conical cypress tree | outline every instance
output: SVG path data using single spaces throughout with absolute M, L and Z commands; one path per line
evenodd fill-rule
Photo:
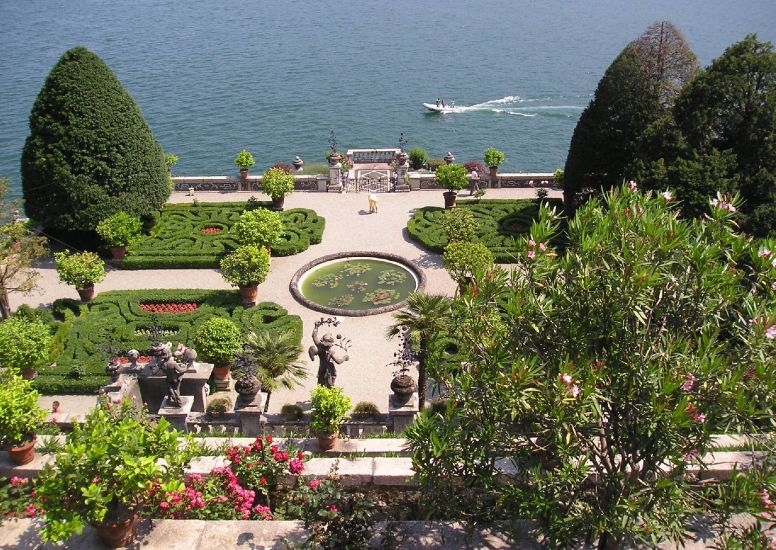
M 26 211 L 29 217 L 56 231 L 92 231 L 99 221 L 121 210 L 139 216 L 161 207 L 171 192 L 162 148 L 154 138 L 138 107 L 111 70 L 97 55 L 82 47 L 76 47 L 66 52 L 50 72 L 33 106 L 30 118 L 30 135 L 26 141 L 22 157 L 22 180 Z

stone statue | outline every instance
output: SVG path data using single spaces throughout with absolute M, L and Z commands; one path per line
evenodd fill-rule
M 350 345 L 350 339 L 343 339 L 341 334 L 337 334 L 335 338 L 330 332 L 326 332 L 322 337 L 318 337 L 319 328 L 323 325 L 329 325 L 335 327 L 339 325 L 340 321 L 335 318 L 321 318 L 315 325 L 312 335 L 314 345 L 309 348 L 308 352 L 311 360 L 314 360 L 317 354 L 320 363 L 319 366 L 317 380 L 318 384 L 329 387 L 333 387 L 336 379 L 336 366 L 350 359 L 346 352 Z
M 152 374 L 156 374 L 160 370 L 165 373 L 167 386 L 167 392 L 166 396 L 170 404 L 178 407 L 182 406 L 180 391 L 183 375 L 188 370 L 186 365 L 180 365 L 172 358 L 172 347 L 171 342 L 162 343 L 158 342 L 150 349 L 155 361 L 150 365 Z
M 192 348 L 187 347 L 183 344 L 179 343 L 175 352 L 174 353 L 175 357 L 179 357 L 183 361 L 189 372 L 196 371 L 195 364 L 195 360 L 197 356 L 196 351 Z
M 138 365 L 139 353 L 136 349 L 131 349 L 125 354 L 130 363 L 128 370 L 132 372 L 137 372 L 143 369 Z

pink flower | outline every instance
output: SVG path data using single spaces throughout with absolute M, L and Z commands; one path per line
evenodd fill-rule
M 763 488 L 760 493 L 760 499 L 761 503 L 766 510 L 770 510 L 775 508 L 776 506 L 770 499 L 770 495 L 768 489 Z
M 758 251 L 758 255 L 759 257 L 768 258 L 772 253 L 769 249 L 764 247 L 760 247 Z
M 572 383 L 573 379 L 569 374 L 560 374 L 559 377 L 561 379 L 562 383 L 566 385 L 570 385 Z
M 633 191 L 636 191 L 637 189 L 637 184 L 634 180 L 630 180 L 628 183 L 628 187 Z
M 675 198 L 674 197 L 671 191 L 668 190 L 661 193 L 661 195 L 665 201 L 671 201 Z
M 732 213 L 736 213 L 736 207 L 729 203 L 723 200 L 719 200 L 715 198 L 710 199 L 710 203 L 713 207 L 717 207 L 722 210 L 726 210 Z
M 170 506 L 169 502 L 163 501 L 159 503 L 159 509 L 163 511 L 165 511 L 169 510 Z
M 529 248 L 533 248 L 535 245 L 535 241 L 532 239 L 531 238 L 528 242 L 528 244 Z
M 529 250 L 527 255 L 529 259 L 534 259 L 535 257 L 535 252 L 533 250 Z
M 689 392 L 692 391 L 694 385 L 695 379 L 694 375 L 692 373 L 688 373 L 684 383 L 683 382 L 682 387 L 685 392 Z
M 301 473 L 304 469 L 304 467 L 302 461 L 297 459 L 295 459 L 290 462 L 289 467 L 289 471 L 293 474 L 297 474 Z
M 766 330 L 765 335 L 767 339 L 772 339 L 776 338 L 776 325 L 772 325 Z
M 698 457 L 699 456 L 699 452 L 697 449 L 693 449 L 687 453 L 683 456 L 683 459 L 685 463 L 690 463 L 694 459 Z
M 311 479 L 308 484 L 310 488 L 310 489 L 317 490 L 318 486 L 320 485 L 321 481 L 317 479 Z
M 546 247 L 544 243 L 540 243 L 539 246 L 539 250 L 543 252 L 546 251 Z
M 699 423 L 703 423 L 705 421 L 705 417 L 706 418 L 704 413 L 698 413 L 693 416 L 693 420 Z
M 27 505 L 25 509 L 26 513 L 27 513 L 28 517 L 32 518 L 36 517 L 36 513 L 37 511 L 34 505 Z
M 569 390 L 574 398 L 576 398 L 577 397 L 579 393 L 579 389 L 578 386 L 574 385 L 569 388 Z
M 330 511 L 335 512 L 339 511 L 338 510 L 336 505 L 333 504 L 327 507 Z

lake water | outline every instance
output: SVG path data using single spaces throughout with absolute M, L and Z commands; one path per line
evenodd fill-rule
M 459 161 L 480 160 L 485 147 L 496 146 L 506 153 L 505 171 L 550 171 L 563 165 L 574 126 L 603 72 L 620 50 L 654 21 L 665 18 L 680 27 L 704 66 L 728 46 L 754 31 L 762 39 L 776 41 L 776 4 L 771 0 L 657 0 L 638 2 L 595 0 L 530 2 L 514 0 L 462 0 L 446 3 L 423 0 L 345 0 L 333 3 L 316 0 L 207 2 L 199 0 L 0 0 L 0 51 L 0 174 L 11 178 L 14 189 L 19 189 L 19 161 L 31 106 L 49 70 L 66 49 L 83 44 L 102 57 L 133 96 L 165 150 L 179 155 L 178 175 L 215 175 L 236 173 L 232 158 L 244 146 L 255 154 L 258 172 L 276 161 L 289 162 L 297 153 L 308 162 L 322 162 L 331 128 L 335 131 L 339 148 L 395 147 L 402 131 L 411 147 L 422 146 L 437 158 L 452 150 Z M 429 114 L 420 105 L 440 97 L 466 108 L 455 114 Z

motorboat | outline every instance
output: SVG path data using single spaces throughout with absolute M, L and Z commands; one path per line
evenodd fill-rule
M 435 112 L 443 113 L 450 112 L 454 112 L 455 108 L 454 104 L 447 104 L 443 106 L 442 104 L 430 103 L 422 103 L 423 106 L 430 111 Z

